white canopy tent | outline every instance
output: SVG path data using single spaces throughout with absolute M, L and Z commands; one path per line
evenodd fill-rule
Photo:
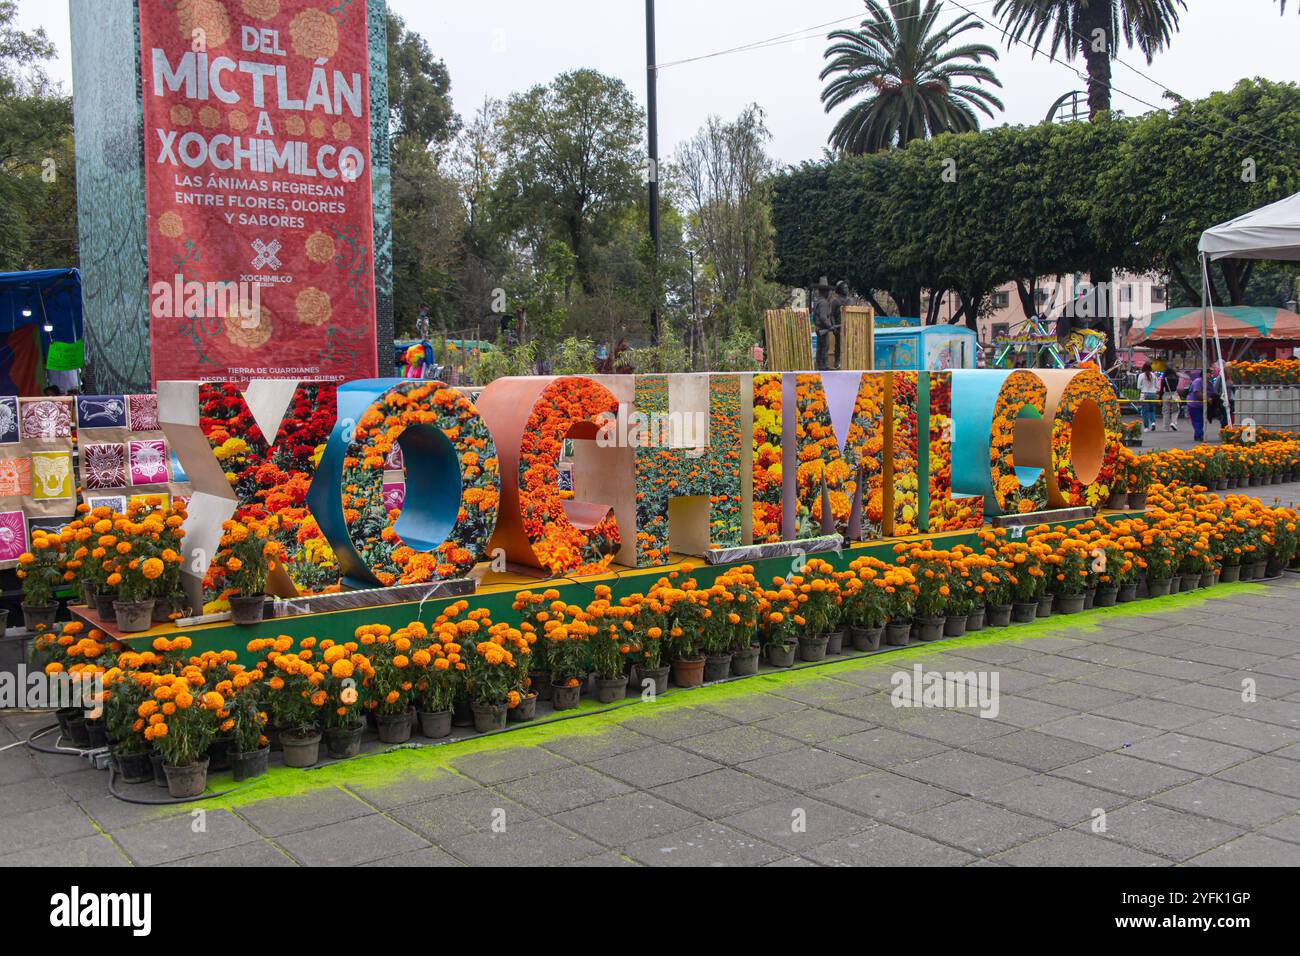
M 1202 274 L 1202 390 L 1208 386 L 1208 337 L 1212 330 L 1214 336 L 1222 397 L 1232 423 L 1231 408 L 1227 401 L 1227 386 L 1213 305 L 1209 298 L 1209 261 L 1230 258 L 1300 261 L 1300 192 L 1291 196 L 1247 213 L 1204 231 L 1199 242 Z M 1210 329 L 1203 316 L 1208 316 Z

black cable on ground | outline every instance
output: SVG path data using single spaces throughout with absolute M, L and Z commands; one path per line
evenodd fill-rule
M 156 800 L 148 800 L 131 797 L 119 793 L 115 787 L 116 769 L 111 759 L 108 765 L 108 791 L 112 796 L 127 803 L 156 806 L 175 805 L 196 802 L 228 795 L 250 786 L 251 782 L 225 790 L 186 798 L 171 798 Z M 69 756 L 81 756 L 94 751 L 78 748 L 65 748 L 56 744 L 54 748 L 43 747 L 35 742 L 37 738 L 59 728 L 58 723 L 33 731 L 26 740 L 27 747 L 40 753 Z M 58 739 L 62 742 L 62 734 Z

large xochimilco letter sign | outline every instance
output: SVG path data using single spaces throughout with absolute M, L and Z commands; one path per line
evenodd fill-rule
M 1042 371 L 955 370 L 951 372 L 870 372 L 571 376 L 498 379 L 475 395 L 437 382 L 388 379 L 353 381 L 338 388 L 338 418 L 307 493 L 307 504 L 333 550 L 347 585 L 362 588 L 467 578 L 478 562 L 502 558 L 515 570 L 546 576 L 576 576 L 667 564 L 677 555 L 700 555 L 835 534 L 856 540 L 977 528 L 985 515 L 1025 514 L 1055 507 L 1099 506 L 1107 497 L 1119 451 L 1118 402 L 1107 380 L 1090 370 Z M 195 423 L 196 383 L 169 382 L 160 389 L 163 427 L 195 484 L 186 539 L 196 563 L 211 552 L 219 524 L 237 505 L 225 476 Z M 243 393 L 265 433 L 275 434 L 295 384 L 258 381 Z M 389 495 L 394 469 L 404 469 L 404 495 Z M 207 567 L 195 563 L 188 574 L 199 580 Z
M 370 105 L 366 0 L 334 4 L 296 0 L 139 0 L 153 380 L 231 381 L 282 379 L 342 381 L 376 374 L 373 231 L 370 161 Z

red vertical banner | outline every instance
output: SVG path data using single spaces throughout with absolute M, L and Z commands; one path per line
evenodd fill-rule
M 287 378 L 311 381 L 341 381 L 377 375 L 371 174 L 371 137 L 367 0 L 139 0 L 153 379 L 228 381 Z

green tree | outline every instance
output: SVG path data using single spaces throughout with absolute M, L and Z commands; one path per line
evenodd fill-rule
M 455 134 L 459 122 L 450 98 L 450 76 L 444 62 L 434 57 L 428 44 L 422 36 L 406 29 L 404 20 L 389 11 L 387 16 L 388 88 L 390 133 L 393 138 L 411 138 L 426 147 L 447 142 Z
M 1003 108 L 1001 101 L 981 84 L 1002 87 L 1000 81 L 982 59 L 998 60 L 997 50 L 986 44 L 950 45 L 960 34 L 983 27 L 971 14 L 964 14 L 942 27 L 936 26 L 942 3 L 936 0 L 888 0 L 888 11 L 876 0 L 865 0 L 869 15 L 858 30 L 835 30 L 827 37 L 835 42 L 824 53 L 829 61 L 819 78 L 834 77 L 820 95 L 827 113 L 856 99 L 835 124 L 829 142 L 839 150 L 855 153 L 876 152 L 944 132 L 978 130 L 977 109 L 990 117 Z
M 537 249 L 553 238 L 566 242 L 575 259 L 574 276 L 586 292 L 593 289 L 592 257 L 594 245 L 607 238 L 621 211 L 639 198 L 643 113 L 623 81 L 586 69 L 561 74 L 548 84 L 536 86 L 507 100 L 502 126 L 502 146 L 505 159 L 494 190 L 497 222 Z
M 17 4 L 12 0 L 0 0 L 0 270 L 19 270 L 37 267 L 77 266 L 75 194 L 75 165 L 73 157 L 71 99 L 49 81 L 42 64 L 54 55 L 54 48 L 43 30 L 27 32 L 16 28 Z
M 748 105 L 732 123 L 714 116 L 688 141 L 679 148 L 668 176 L 677 184 L 687 217 L 689 246 L 696 259 L 696 297 L 702 315 L 709 317 L 711 339 L 724 339 L 735 326 L 756 330 L 762 311 L 775 305 L 780 293 L 767 279 L 773 260 L 770 184 L 775 165 L 765 150 L 770 137 L 760 106 Z
M 1069 61 L 1083 56 L 1088 78 L 1088 102 L 1092 119 L 1111 108 L 1111 61 L 1119 55 L 1121 37 L 1129 48 L 1137 47 L 1151 63 L 1156 53 L 1169 44 L 1179 25 L 1178 10 L 1186 8 L 1185 0 L 997 0 L 992 15 L 1001 19 L 1006 34 L 1018 41 L 1028 41 L 1036 53 L 1041 49 L 1050 31 L 1049 54 L 1052 58 L 1062 55 Z

